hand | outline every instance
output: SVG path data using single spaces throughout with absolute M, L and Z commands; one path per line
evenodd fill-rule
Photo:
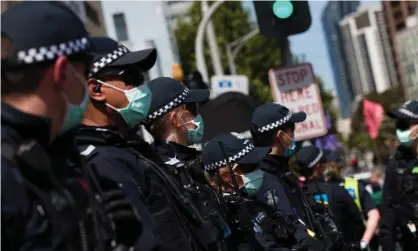
M 116 229 L 117 236 L 116 240 L 118 244 L 122 244 L 128 246 L 133 246 L 136 242 L 142 231 L 142 225 L 141 220 L 134 211 L 133 207 L 122 190 L 118 189 L 114 189 L 104 192 L 102 195 L 102 204 L 104 205 L 106 213 L 113 223 Z
M 360 242 L 360 246 L 361 250 L 363 250 L 367 249 L 367 248 L 369 244 L 370 243 L 364 240 L 361 240 Z

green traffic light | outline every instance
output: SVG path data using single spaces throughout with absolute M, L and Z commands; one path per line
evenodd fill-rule
M 275 15 L 277 17 L 281 19 L 285 19 L 291 16 L 293 13 L 294 8 L 293 5 L 290 0 L 276 0 L 273 5 L 273 12 Z

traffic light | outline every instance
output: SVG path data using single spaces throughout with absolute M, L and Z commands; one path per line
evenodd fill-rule
M 265 37 L 272 38 L 283 38 L 292 35 L 305 32 L 311 26 L 311 17 L 308 2 L 303 1 L 277 0 L 275 1 L 253 1 L 258 21 L 260 31 Z

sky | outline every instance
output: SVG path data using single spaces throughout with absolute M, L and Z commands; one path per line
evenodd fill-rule
M 335 89 L 332 72 L 330 66 L 325 39 L 323 32 L 321 20 L 321 13 L 327 2 L 328 1 L 316 1 L 310 0 L 309 3 L 312 20 L 311 26 L 307 32 L 290 37 L 291 47 L 292 53 L 296 55 L 305 55 L 305 61 L 312 63 L 315 74 L 321 77 L 324 83 L 326 89 L 331 90 Z M 361 6 L 373 5 L 380 4 L 380 1 L 365 1 L 361 1 Z M 251 1 L 243 3 L 244 7 L 249 9 L 252 16 L 254 15 Z

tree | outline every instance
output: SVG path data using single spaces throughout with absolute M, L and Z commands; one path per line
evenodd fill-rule
M 280 45 L 278 41 L 273 39 L 268 39 L 258 34 L 247 43 L 238 54 L 235 61 L 238 74 L 246 75 L 249 79 L 250 85 L 250 94 L 259 100 L 265 102 L 269 102 L 273 100 L 269 83 L 268 74 L 268 69 L 279 67 L 281 63 L 280 50 Z M 213 26 L 217 36 L 217 41 L 220 52 L 222 65 L 225 73 L 229 74 L 228 62 L 226 54 L 226 45 L 251 31 L 251 26 L 248 20 L 248 14 L 239 1 L 227 1 L 216 11 L 212 19 Z M 196 70 L 196 66 L 194 50 L 194 44 L 198 26 L 202 17 L 200 3 L 196 0 L 193 4 L 186 17 L 177 20 L 177 26 L 174 32 L 181 60 L 183 70 L 187 73 Z M 209 76 L 213 74 L 213 70 L 208 47 L 205 43 L 204 49 L 204 53 L 208 68 Z

